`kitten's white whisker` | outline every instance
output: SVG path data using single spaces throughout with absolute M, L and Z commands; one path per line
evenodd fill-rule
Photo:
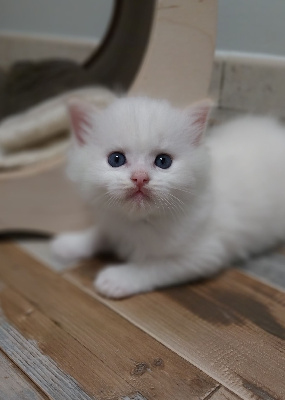
M 185 213 L 185 206 L 186 204 L 180 199 L 176 196 L 171 193 L 167 193 L 163 190 L 159 188 L 159 189 L 156 190 L 156 195 L 162 199 L 163 199 L 164 203 L 167 203 L 169 208 L 175 209 L 175 211 L 178 217 L 178 213 L 182 212 Z
M 176 196 L 171 193 L 168 193 L 169 197 L 170 196 L 182 205 L 185 205 L 185 202 L 184 202 Z
M 185 204 L 185 203 L 175 196 L 170 193 L 169 194 L 171 197 L 171 202 L 175 208 L 177 212 L 182 212 L 184 215 L 186 211 Z
M 176 204 L 170 201 L 165 196 L 161 195 L 157 198 L 159 199 L 162 206 L 165 211 L 164 205 L 165 206 L 171 214 L 176 220 L 178 216 Z
M 186 193 L 193 194 L 194 192 L 193 190 L 189 190 L 188 188 L 188 190 L 186 189 L 174 187 L 168 187 L 171 189 L 181 191 Z

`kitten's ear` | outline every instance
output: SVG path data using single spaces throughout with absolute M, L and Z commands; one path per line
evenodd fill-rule
M 193 138 L 193 144 L 197 146 L 201 143 L 203 136 L 207 126 L 208 119 L 210 112 L 213 107 L 214 103 L 211 99 L 205 99 L 191 106 L 187 109 L 187 113 L 190 121 L 189 120 L 191 131 Z
M 83 101 L 79 99 L 72 99 L 67 102 L 68 113 L 71 125 L 72 132 L 77 142 L 81 146 L 85 144 L 88 139 L 88 137 L 92 131 L 94 123 L 94 116 L 96 115 L 97 111 L 96 107 L 90 103 Z

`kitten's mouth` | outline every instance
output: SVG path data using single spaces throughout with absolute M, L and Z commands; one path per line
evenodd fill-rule
M 141 188 L 142 189 L 137 189 L 133 190 L 129 193 L 128 198 L 129 199 L 139 203 L 139 204 L 144 202 L 150 200 L 149 191 L 145 189 Z

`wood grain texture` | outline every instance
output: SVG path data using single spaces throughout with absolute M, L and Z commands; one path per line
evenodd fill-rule
M 38 390 L 36 388 L 31 381 L 29 381 L 25 375 L 11 362 L 11 360 L 0 351 L 0 399 L 7 400 L 47 400 L 48 398 Z
M 93 261 L 73 271 L 64 273 L 65 277 L 95 297 L 115 311 L 205 372 L 237 395 L 244 399 L 256 399 L 277 400 L 285 398 L 285 294 L 232 269 L 225 272 L 215 279 L 204 282 L 142 295 L 120 301 L 113 301 L 98 297 L 92 286 L 95 270 Z
M 148 400 L 139 393 L 137 393 L 135 394 L 134 395 L 130 397 L 128 396 L 121 399 L 122 400 Z
M 10 324 L 21 334 L 24 339 L 36 344 L 38 350 L 47 357 L 55 362 L 56 366 L 52 372 L 56 376 L 58 372 L 58 368 L 65 372 L 66 376 L 72 376 L 84 391 L 97 398 L 109 400 L 111 398 L 118 398 L 122 395 L 133 392 L 132 386 L 122 379 L 104 363 L 76 340 L 62 329 L 58 325 L 43 314 L 30 302 L 13 290 L 6 287 L 0 291 L 0 300 L 1 310 L 6 320 Z M 33 368 L 30 372 L 26 372 L 33 380 Z
M 220 388 L 219 388 L 212 394 L 206 399 L 208 400 L 239 400 L 240 398 L 234 394 L 223 387 L 222 387 Z M 264 398 L 263 400 L 265 400 Z
M 26 339 L 2 316 L 0 316 L 0 343 L 2 351 L 46 394 L 50 398 L 60 400 L 92 400 L 92 398 L 80 388 L 76 381 L 58 368 L 54 361 L 42 354 L 38 349 L 36 344 Z
M 148 400 L 154 399 L 160 400 L 173 400 L 179 394 L 180 399 L 204 399 L 218 387 L 218 383 L 136 327 L 58 275 L 46 268 L 16 247 L 8 244 L 1 244 L 0 249 L 0 279 L 22 296 L 43 314 L 76 340 L 101 361 L 102 368 L 106 366 L 132 387 L 132 393 L 124 393 L 123 397 L 131 397 L 137 392 Z M 8 311 L 7 301 L 4 309 L 8 321 L 11 316 Z M 109 374 L 110 387 L 114 387 L 115 383 Z M 49 340 L 44 335 L 42 341 Z M 32 313 L 26 318 L 32 318 Z

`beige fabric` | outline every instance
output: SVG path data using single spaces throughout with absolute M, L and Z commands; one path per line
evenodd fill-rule
M 69 92 L 40 104 L 27 111 L 12 117 L 5 119 L 0 125 L 0 168 L 12 168 L 26 165 L 58 155 L 63 154 L 66 150 L 68 142 L 68 128 L 69 124 L 66 106 L 66 102 L 72 98 L 79 98 L 93 103 L 98 107 L 102 108 L 106 106 L 114 100 L 115 95 L 107 90 L 100 88 L 88 88 Z
M 37 162 L 44 161 L 53 157 L 61 156 L 66 152 L 68 145 L 68 138 L 67 134 L 55 139 L 46 142 L 39 146 L 32 148 L 22 149 L 16 152 L 8 153 L 0 153 L 0 171 L 4 169 L 17 168 L 26 166 Z

